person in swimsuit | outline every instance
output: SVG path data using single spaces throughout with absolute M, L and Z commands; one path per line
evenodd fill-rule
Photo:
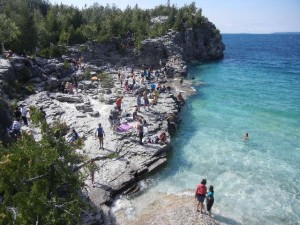
M 210 184 L 209 190 L 206 195 L 207 201 L 207 210 L 209 214 L 210 217 L 211 215 L 211 209 L 214 203 L 214 187 L 211 185 Z

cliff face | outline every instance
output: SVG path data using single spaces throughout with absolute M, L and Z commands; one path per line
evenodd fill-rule
M 157 66 L 161 58 L 167 65 L 170 63 L 174 64 L 175 63 L 179 64 L 179 67 L 183 67 L 187 63 L 196 60 L 208 60 L 221 59 L 224 55 L 225 46 L 222 41 L 222 38 L 219 32 L 216 28 L 215 25 L 208 21 L 206 21 L 201 28 L 195 29 L 189 28 L 182 32 L 178 32 L 172 31 L 168 32 L 165 36 L 149 39 L 143 40 L 141 49 L 136 51 L 135 57 L 137 62 L 141 64 L 153 65 Z

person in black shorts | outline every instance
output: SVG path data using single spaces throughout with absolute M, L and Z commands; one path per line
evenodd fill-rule
M 105 135 L 105 133 L 101 125 L 101 122 L 100 124 L 99 122 L 98 127 L 96 131 L 95 136 L 98 137 L 100 146 L 99 149 L 102 149 L 100 148 L 104 149 L 103 144 L 103 139 Z

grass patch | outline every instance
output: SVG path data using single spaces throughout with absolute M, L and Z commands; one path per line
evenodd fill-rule
M 114 152 L 112 153 L 111 153 L 108 155 L 106 156 L 110 159 L 111 159 L 119 157 L 119 154 L 115 152 Z

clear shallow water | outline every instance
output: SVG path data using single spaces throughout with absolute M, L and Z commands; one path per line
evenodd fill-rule
M 215 213 L 223 215 L 215 218 L 227 224 L 300 224 L 300 35 L 280 35 L 223 35 L 223 40 L 226 46 L 225 57 L 222 61 L 191 66 L 190 73 L 198 81 L 203 81 L 207 85 L 196 87 L 198 93 L 192 97 L 182 112 L 183 122 L 177 135 L 173 140 L 174 149 L 170 155 L 167 167 L 160 171 L 153 177 L 147 180 L 144 185 L 148 187 L 147 192 L 132 201 L 137 210 L 143 208 L 147 199 L 155 199 L 156 193 L 171 193 L 180 194 L 195 188 L 202 178 L 206 178 L 215 188 Z M 243 141 L 243 135 L 248 131 L 250 139 L 248 142 Z M 231 218 L 226 220 L 227 215 Z

